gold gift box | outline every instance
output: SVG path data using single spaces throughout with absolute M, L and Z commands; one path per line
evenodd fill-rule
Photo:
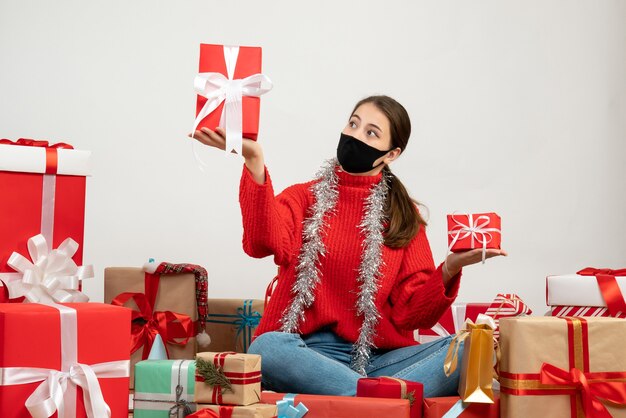
M 501 416 L 509 418 L 548 417 L 568 417 L 581 418 L 585 416 L 583 404 L 583 386 L 576 382 L 582 376 L 590 386 L 609 384 L 626 384 L 626 320 L 614 318 L 598 318 L 519 317 L 500 319 L 500 342 L 502 353 L 500 368 L 501 402 Z M 613 417 L 626 417 L 626 408 L 607 404 L 595 399 L 608 410 Z M 547 371 L 556 368 L 560 369 L 562 378 L 556 382 Z M 610 373 L 612 379 L 598 378 L 601 373 Z M 586 392 L 584 396 L 593 396 Z
M 261 385 L 261 356 L 251 354 L 204 352 L 196 354 L 196 379 L 194 401 L 198 403 L 205 403 L 225 405 L 237 405 L 246 406 L 260 401 Z M 211 368 L 211 373 L 220 374 L 220 381 L 228 380 L 229 388 L 224 385 L 213 385 L 207 382 L 203 373 L 201 360 L 205 361 Z
M 169 311 L 189 316 L 194 324 L 198 318 L 196 302 L 195 275 L 190 273 L 182 274 L 167 274 L 160 277 L 159 286 L 153 311 Z M 105 288 L 104 297 L 104 302 L 109 303 L 120 294 L 126 292 L 145 293 L 145 273 L 143 269 L 130 267 L 111 267 L 105 268 L 104 279 Z M 193 337 L 184 346 L 171 344 L 167 345 L 169 359 L 194 359 L 196 350 L 195 332 Z M 134 365 L 142 360 L 143 348 L 140 349 L 131 354 L 130 374 L 130 388 L 134 388 Z M 138 309 L 132 298 L 124 305 L 134 310 Z
M 252 337 L 264 311 L 264 301 L 251 299 L 210 299 L 208 301 L 208 314 L 205 328 L 207 333 L 211 338 L 211 342 L 208 348 L 213 352 L 224 352 L 229 351 L 245 353 L 251 341 Z
M 249 406 L 229 406 L 205 404 L 197 404 L 197 411 L 204 409 L 209 409 L 215 412 L 219 415 L 227 409 L 232 408 L 232 415 L 224 415 L 233 418 L 271 418 L 277 416 L 277 405 L 257 403 Z

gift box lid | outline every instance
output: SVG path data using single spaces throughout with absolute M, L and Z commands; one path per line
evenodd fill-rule
M 47 169 L 48 153 L 51 148 L 56 154 L 56 174 L 61 175 L 68 175 L 87 176 L 91 175 L 91 151 L 60 148 L 53 148 L 42 146 L 32 146 L 4 143 L 0 143 L 0 171 L 8 171 L 45 174 Z

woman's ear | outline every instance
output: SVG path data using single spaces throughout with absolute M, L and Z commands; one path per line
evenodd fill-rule
M 385 164 L 388 164 L 396 159 L 401 155 L 402 151 L 401 147 L 396 147 L 396 148 L 387 153 L 386 157 L 384 159 Z

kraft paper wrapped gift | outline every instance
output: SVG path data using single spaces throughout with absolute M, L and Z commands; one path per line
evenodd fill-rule
M 441 418 L 445 416 L 448 418 L 453 418 L 449 414 L 455 417 L 466 418 L 500 418 L 500 412 L 499 394 L 495 394 L 495 401 L 493 404 L 477 403 L 467 403 L 463 404 L 459 396 L 428 398 L 424 398 L 424 413 L 423 418 Z M 456 411 L 459 414 L 455 415 Z
M 569 315 L 584 316 L 603 316 L 626 317 L 626 269 L 613 270 L 609 269 L 599 269 L 588 267 L 574 274 L 554 275 L 546 277 L 546 301 L 549 306 L 590 308 L 586 310 L 578 309 L 573 312 L 569 309 Z M 562 312 L 565 308 L 561 308 L 556 312 Z M 591 308 L 605 308 L 604 310 Z M 562 316 L 563 312 L 556 315 Z
M 142 359 L 146 359 L 154 337 L 152 331 L 145 328 L 156 321 L 146 322 L 147 318 L 167 321 L 168 324 L 181 323 L 176 317 L 166 313 L 183 315 L 188 318 L 186 331 L 181 332 L 180 325 L 175 328 L 173 338 L 162 335 L 169 359 L 193 359 L 197 350 L 196 346 L 194 325 L 198 318 L 198 311 L 196 301 L 196 277 L 191 273 L 164 275 L 155 275 L 145 272 L 143 268 L 123 267 L 110 267 L 105 269 L 104 277 L 105 291 L 104 299 L 106 303 L 111 303 L 123 293 L 146 294 L 146 284 L 148 284 L 148 294 L 153 294 L 156 287 L 156 295 L 154 306 L 147 307 L 149 298 L 135 295 L 124 301 L 124 306 L 130 307 L 135 311 L 133 325 L 133 334 L 140 347 L 131 354 L 131 374 L 130 387 L 134 388 L 134 365 Z M 186 344 L 175 344 L 184 340 L 188 338 Z M 137 305 L 137 298 L 142 306 L 141 310 Z
M 199 74 L 195 77 L 194 86 L 197 96 L 196 116 L 193 131 L 206 127 L 212 130 L 219 126 L 226 130 L 226 152 L 234 150 L 241 155 L 241 137 L 257 140 L 259 126 L 260 96 L 272 88 L 271 82 L 267 76 L 261 74 L 262 51 L 260 47 L 232 46 L 200 44 Z
M 390 377 L 377 377 L 375 378 L 362 378 L 357 381 L 357 397 L 370 397 L 381 398 L 404 399 L 408 399 L 410 403 L 410 418 L 422 418 L 422 412 L 423 394 L 424 388 L 422 383 L 416 382 Z
M 202 410 L 207 409 L 216 413 L 217 417 L 222 418 L 272 418 L 276 416 L 277 412 L 276 404 L 267 404 L 257 403 L 246 406 L 227 406 L 221 405 L 199 404 L 197 406 L 198 412 L 198 416 L 202 417 Z
M 135 379 L 134 414 L 136 418 L 183 418 L 187 414 L 196 410 L 193 400 L 195 384 L 195 360 L 147 360 L 139 362 L 135 365 Z
M 128 414 L 128 378 L 130 334 L 130 309 L 98 303 L 77 303 L 49 305 L 35 304 L 12 304 L 2 303 L 0 309 L 0 418 L 22 418 L 31 416 L 24 404 L 28 401 L 34 407 L 56 410 L 48 397 L 63 399 L 64 417 L 87 418 L 86 408 L 93 407 L 89 416 L 106 417 L 107 404 L 111 411 L 111 418 L 125 418 Z M 96 381 L 89 381 L 95 377 Z
M 500 341 L 502 352 L 500 371 L 501 399 L 501 413 L 503 417 L 511 418 L 540 416 L 545 417 L 571 417 L 575 418 L 590 417 L 626 417 L 626 356 L 624 350 L 626 343 L 626 320 L 614 318 L 591 318 L 523 317 L 503 319 L 500 324 Z
M 29 254 L 27 242 L 32 237 L 42 234 L 50 248 L 57 248 L 69 237 L 79 245 L 72 258 L 77 265 L 82 265 L 83 249 L 86 176 L 91 174 L 91 151 L 75 150 L 66 143 L 50 144 L 46 141 L 23 139 L 16 141 L 0 139 L 0 195 L 5 197 L 0 209 L 0 290 L 0 302 L 7 302 L 15 297 L 8 294 L 1 283 L 20 279 L 20 275 L 7 263 L 13 251 L 26 256 Z M 15 302 L 21 302 L 23 298 L 19 297 Z
M 205 352 L 196 354 L 195 402 L 199 403 L 246 406 L 260 401 L 261 385 L 261 356 L 257 355 L 236 353 L 227 353 Z
M 264 391 L 261 395 L 261 402 L 266 403 L 273 403 L 279 405 L 279 417 L 281 417 L 279 403 L 283 402 L 283 408 L 289 404 L 299 408 L 305 408 L 309 411 L 302 415 L 294 415 L 298 417 L 311 418 L 360 418 L 367 417 L 410 418 L 410 408 L 409 401 L 405 399 L 375 398 L 363 397 L 337 396 L 298 394 L 289 394 L 269 392 Z
M 208 312 L 206 323 L 206 331 L 211 338 L 211 342 L 208 347 L 214 352 L 224 352 L 231 351 L 245 353 L 250 345 L 254 332 L 262 316 L 264 309 L 264 304 L 263 300 L 240 299 L 208 299 Z

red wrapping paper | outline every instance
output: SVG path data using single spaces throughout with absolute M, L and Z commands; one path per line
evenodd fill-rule
M 239 53 L 234 73 L 234 79 L 242 79 L 254 74 L 261 73 L 262 61 L 262 49 L 259 47 L 250 47 L 240 46 Z M 222 45 L 200 44 L 200 50 L 199 69 L 200 73 L 209 72 L 215 72 L 220 73 L 227 77 L 226 63 L 224 57 L 224 50 Z M 256 97 L 244 96 L 242 99 L 242 129 L 243 137 L 256 140 L 258 136 L 260 105 L 260 98 Z M 225 105 L 223 101 L 217 108 L 217 109 L 203 119 L 196 128 L 198 130 L 204 127 L 214 130 L 219 124 L 223 109 Z M 198 95 L 197 99 L 196 116 L 200 111 L 208 99 Z
M 620 312 L 616 315 L 611 314 L 607 307 L 598 307 L 564 306 L 553 306 L 551 309 L 551 315 L 557 317 L 566 317 L 570 316 L 579 317 L 609 317 L 626 318 L 626 312 Z
M 411 393 L 413 400 L 410 409 L 410 418 L 422 418 L 423 387 L 422 383 L 399 379 L 386 377 L 378 377 L 376 378 L 362 378 L 357 381 L 357 397 L 389 398 L 396 399 L 402 399 L 402 386 L 399 380 L 403 381 L 405 385 L 407 394 Z
M 6 171 L 0 171 L 0 196 L 5 197 L 0 209 L 0 273 L 16 273 L 6 262 L 14 251 L 24 255 L 28 255 L 27 240 L 42 232 L 41 226 L 43 205 L 42 198 L 44 173 Z M 53 233 L 51 248 L 56 248 L 69 236 L 80 245 L 73 258 L 77 265 L 82 265 L 86 177 L 77 175 L 55 175 Z M 40 154 L 41 163 L 53 176 L 56 170 L 57 160 L 48 157 L 58 151 L 56 148 L 45 148 L 51 152 Z M 18 145 L 10 145 L 10 148 L 31 150 L 33 147 Z M 26 167 L 32 166 L 31 156 L 27 154 L 24 158 Z M 1 289 L 0 302 L 6 302 L 5 289 Z M 3 147 L 12 141 L 2 140 Z
M 467 319 L 470 319 L 475 322 L 479 314 L 485 314 L 490 306 L 490 303 L 456 303 L 447 308 L 435 327 L 428 329 L 418 329 L 416 336 L 416 340 L 422 343 L 433 341 L 444 336 L 453 335 L 460 330 Z
M 454 396 L 450 397 L 424 398 L 424 413 L 423 418 L 442 418 L 461 398 Z M 468 418 L 472 417 L 477 418 L 498 418 L 500 415 L 499 396 L 496 395 L 494 404 L 474 403 L 471 404 L 458 416 L 462 418 Z
M 54 369 L 61 370 L 60 313 L 54 308 L 39 304 L 0 304 L 0 368 L 9 367 L 25 367 Z M 64 304 L 77 310 L 78 348 L 78 362 L 87 365 L 122 360 L 129 360 L 130 330 L 130 319 L 131 313 L 129 309 L 98 303 L 85 303 L 83 304 Z M 31 416 L 24 405 L 26 400 L 40 384 L 37 383 L 19 385 L 0 386 L 0 418 L 22 418 Z M 126 418 L 128 414 L 129 391 L 128 386 L 128 377 L 99 379 L 103 395 L 112 412 L 111 418 Z M 86 418 L 82 389 L 77 388 L 77 418 Z M 52 417 L 57 418 L 59 414 L 55 413 Z
M 447 215 L 448 233 L 448 244 L 450 247 L 450 251 L 455 252 L 483 248 L 482 240 L 486 242 L 486 248 L 496 249 L 500 249 L 501 241 L 501 218 L 495 213 L 478 213 L 476 214 L 471 214 L 472 220 L 470 220 L 470 214 L 459 214 Z M 476 232 L 467 231 L 464 227 L 476 228 Z M 458 239 L 455 239 L 458 233 Z M 488 222 L 484 217 L 488 218 Z
M 307 407 L 309 411 L 304 418 L 361 418 L 365 417 L 402 418 L 410 418 L 410 409 L 408 400 L 396 399 L 365 398 L 336 396 L 314 395 L 298 394 L 295 399 L 295 405 L 301 402 Z M 283 399 L 285 393 L 262 392 L 260 402 L 274 404 L 278 401 Z

